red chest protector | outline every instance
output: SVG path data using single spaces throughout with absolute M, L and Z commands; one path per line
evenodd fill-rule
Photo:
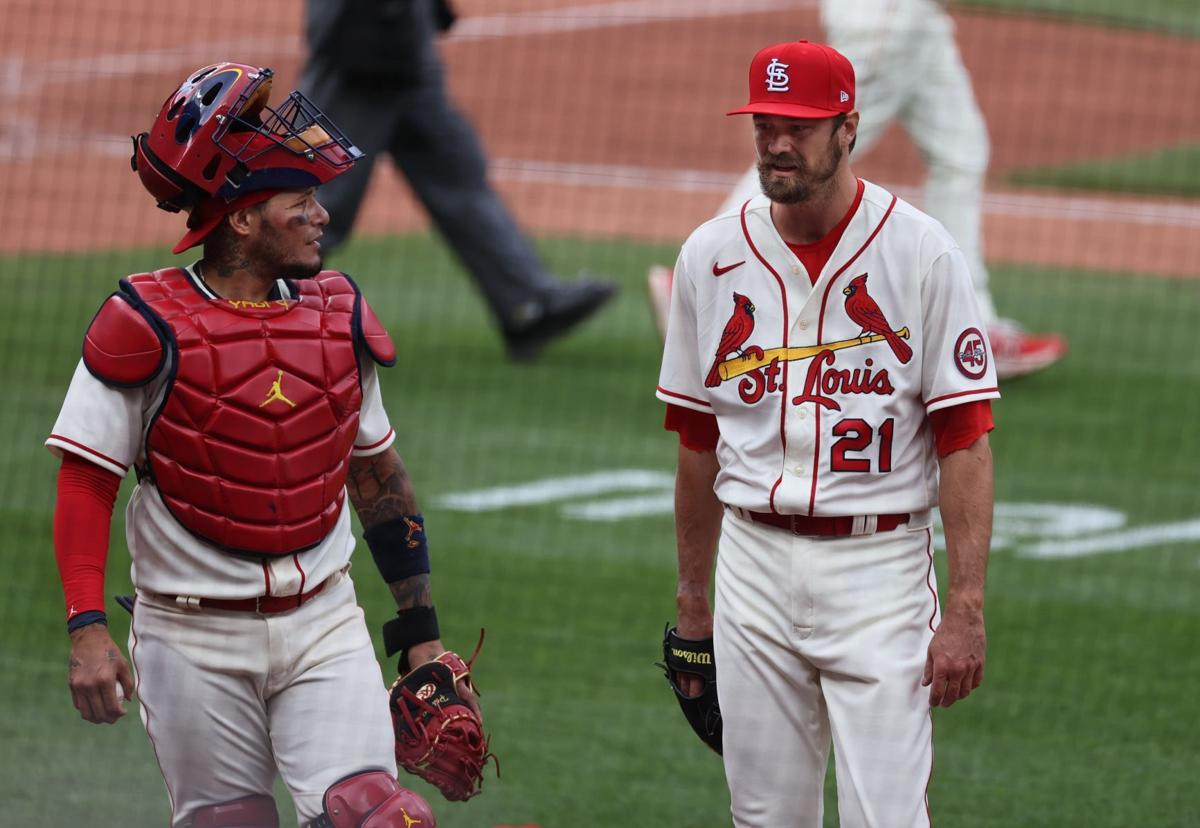
M 395 364 L 395 351 L 388 336 L 347 275 L 330 271 L 297 283 L 300 298 L 253 303 L 206 298 L 183 271 L 176 268 L 129 276 L 96 315 L 85 339 L 84 360 L 89 370 L 107 384 L 132 388 L 152 380 L 166 359 L 169 369 L 162 399 L 152 416 L 145 443 L 146 466 L 138 474 L 151 477 L 171 514 L 193 534 L 228 551 L 266 556 L 287 555 L 317 545 L 334 527 L 343 505 L 348 464 L 357 433 L 362 396 L 356 349 L 361 345 L 382 365 Z

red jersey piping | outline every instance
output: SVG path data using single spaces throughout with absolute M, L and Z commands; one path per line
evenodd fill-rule
M 118 462 L 114 459 L 83 444 L 57 434 L 51 434 L 49 439 L 57 440 L 73 446 L 89 454 L 99 458 L 114 466 L 123 470 L 127 470 L 129 465 Z
M 892 195 L 892 199 L 880 222 L 860 248 L 838 270 L 830 279 L 823 294 L 818 322 L 817 343 L 823 343 L 823 322 L 830 290 L 836 281 L 861 255 L 874 240 L 892 213 L 898 200 L 898 196 Z M 817 404 L 815 414 L 815 439 L 808 515 L 812 516 L 814 512 L 820 460 L 821 443 L 820 439 L 821 429 L 821 406 Z
M 945 400 L 975 394 L 998 392 L 998 387 L 989 387 L 991 388 L 974 389 L 948 394 L 933 398 L 924 402 L 926 407 Z
M 746 207 L 750 203 L 748 199 L 742 206 L 740 219 L 743 234 L 750 248 L 756 257 L 775 278 L 779 286 L 782 307 L 783 325 L 782 346 L 785 350 L 788 346 L 789 322 L 786 288 L 780 275 L 761 254 L 755 245 L 748 231 L 746 220 Z M 781 484 L 786 464 L 786 436 L 785 429 L 786 409 L 789 398 L 787 390 L 789 360 L 784 360 L 780 393 L 780 433 L 782 462 L 779 476 L 770 489 L 769 504 L 772 512 L 777 512 L 774 501 L 776 491 Z
M 660 386 L 655 386 L 658 392 L 668 396 L 702 405 L 711 409 L 711 403 L 707 402 L 703 400 L 678 393 L 670 391 Z

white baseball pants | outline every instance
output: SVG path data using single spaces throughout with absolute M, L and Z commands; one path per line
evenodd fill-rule
M 254 794 L 272 794 L 276 773 L 282 777 L 294 800 L 301 826 L 321 815 L 323 794 L 336 780 L 364 769 L 382 769 L 395 775 L 394 744 L 386 690 L 350 577 L 338 574 L 338 581 L 294 611 L 270 615 L 216 610 L 187 610 L 158 598 L 139 594 L 128 644 L 136 672 L 140 711 L 168 789 L 174 826 L 186 825 L 194 809 Z
M 929 825 L 926 791 L 933 767 L 932 728 L 927 688 L 920 686 L 928 645 L 939 619 L 930 528 L 910 526 L 871 536 L 825 539 L 802 537 L 740 519 L 726 510 L 716 567 L 715 650 L 724 729 L 724 764 L 731 795 L 733 822 L 739 828 L 818 828 L 822 825 L 824 781 L 831 742 L 834 750 L 840 820 L 842 828 L 906 828 Z

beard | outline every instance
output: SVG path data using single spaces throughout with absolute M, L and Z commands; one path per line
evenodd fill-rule
M 808 202 L 821 193 L 827 191 L 840 165 L 844 152 L 839 143 L 831 139 L 828 152 L 820 166 L 810 169 L 803 158 L 784 155 L 767 154 L 760 158 L 757 165 L 762 192 L 773 202 L 783 204 L 794 204 Z M 772 167 L 776 165 L 794 165 L 793 175 L 786 179 L 775 178 Z
M 323 260 L 319 255 L 315 264 L 311 264 L 299 262 L 291 262 L 283 263 L 279 269 L 279 277 L 291 280 L 298 280 L 309 279 L 314 277 L 323 270 Z
M 273 275 L 277 278 L 296 280 L 314 278 L 323 268 L 323 258 L 319 249 L 313 257 L 306 260 L 296 257 L 288 248 L 283 235 L 268 224 L 264 223 L 262 232 L 256 241 L 254 253 L 259 261 L 270 262 Z

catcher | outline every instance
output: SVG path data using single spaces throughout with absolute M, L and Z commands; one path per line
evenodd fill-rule
M 113 724 L 134 694 L 133 670 L 107 631 L 103 584 L 111 515 L 120 480 L 133 468 L 138 482 L 127 507 L 126 530 L 137 594 L 129 640 L 141 716 L 166 783 L 174 828 L 273 828 L 280 823 L 272 792 L 277 773 L 291 792 L 300 824 L 312 828 L 432 828 L 436 822 L 426 800 L 397 784 L 396 758 L 457 800 L 477 792 L 488 749 L 467 662 L 445 650 L 431 598 L 429 557 L 423 522 L 382 401 L 376 365 L 393 366 L 397 349 L 354 282 L 343 273 L 322 270 L 320 240 L 328 218 L 315 188 L 346 171 L 362 153 L 299 92 L 269 106 L 272 70 L 224 62 L 194 72 L 167 98 L 150 130 L 135 137 L 132 164 L 142 183 L 164 210 L 188 213 L 187 230 L 175 253 L 203 244 L 203 256 L 192 264 L 127 277 L 99 309 L 84 338 L 83 354 L 47 445 L 61 460 L 53 540 L 66 600 L 72 700 L 85 721 Z M 350 577 L 351 504 L 361 520 L 368 549 L 397 602 L 398 616 L 385 627 L 385 646 L 415 668 L 393 686 L 390 700 Z

